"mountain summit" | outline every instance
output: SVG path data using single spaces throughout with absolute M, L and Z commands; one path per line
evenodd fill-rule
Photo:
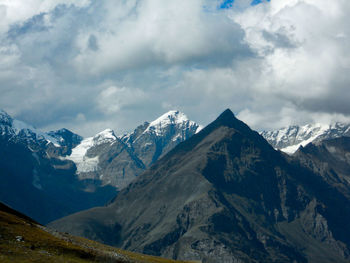
M 181 142 L 187 139 L 200 130 L 200 126 L 187 118 L 186 114 L 173 110 L 164 114 L 152 122 L 146 122 L 142 125 L 138 126 L 132 133 L 117 137 L 110 128 L 90 138 L 86 138 L 78 145 L 73 149 L 71 155 L 65 158 L 71 160 L 77 165 L 77 174 L 80 179 L 89 179 L 100 180 L 103 185 L 111 185 L 118 188 L 119 190 L 124 188 L 147 168 Z
M 171 110 L 150 123 L 146 129 L 143 133 L 153 133 L 159 136 L 163 134 L 169 126 L 179 126 L 189 128 L 196 128 L 195 132 L 197 132 L 202 128 L 194 122 L 188 119 L 188 117 L 183 113 L 176 110 Z M 172 138 L 175 139 L 177 138 Z
M 343 194 L 327 184 L 322 177 L 289 160 L 281 153 L 273 149 L 264 138 L 236 118 L 230 110 L 226 110 L 213 122 L 187 140 L 181 143 L 161 158 L 144 173 L 119 193 L 112 203 L 105 207 L 96 208 L 81 212 L 53 222 L 50 226 L 54 228 L 139 252 L 179 259 L 199 260 L 205 262 L 345 262 L 349 259 L 350 227 L 347 223 L 350 217 L 350 202 Z

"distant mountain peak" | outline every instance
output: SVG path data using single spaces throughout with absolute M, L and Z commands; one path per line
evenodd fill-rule
M 190 120 L 189 119 L 185 114 L 177 110 L 170 110 L 155 120 L 149 123 L 148 127 L 147 128 L 144 132 L 145 133 L 150 132 L 156 134 L 157 136 L 161 136 L 163 132 L 163 129 L 169 126 L 170 125 L 179 125 L 188 123 L 190 125 L 196 125 L 199 127 L 196 123 Z
M 7 135 L 12 138 L 16 138 L 26 142 L 33 141 L 45 141 L 48 143 L 52 142 L 55 146 L 59 146 L 59 142 L 53 137 L 46 133 L 41 131 L 30 125 L 22 121 L 14 119 L 7 113 L 4 110 L 0 110 L 0 134 Z
M 279 149 L 289 154 L 293 154 L 299 147 L 304 146 L 311 142 L 326 139 L 330 139 L 339 137 L 344 136 L 350 136 L 350 124 L 335 122 L 336 123 L 327 124 L 315 123 L 303 125 L 304 126 L 293 125 L 276 130 L 272 131 L 264 131 L 260 133 L 274 148 Z
M 207 126 L 204 130 L 209 129 L 209 130 L 224 126 L 235 129 L 236 130 L 246 134 L 250 134 L 252 131 L 245 123 L 236 118 L 234 114 L 230 109 L 226 109 L 225 111 L 221 113 L 217 119 Z
M 106 129 L 97 134 L 93 137 L 93 141 L 98 144 L 102 144 L 101 143 L 114 141 L 118 138 L 117 137 L 112 129 Z
M 0 109 L 0 125 L 7 125 L 11 126 L 13 121 L 12 117 L 6 112 L 4 110 Z

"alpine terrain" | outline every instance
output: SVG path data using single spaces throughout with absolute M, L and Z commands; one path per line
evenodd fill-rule
M 226 110 L 215 121 L 187 140 L 181 143 L 161 158 L 127 187 L 120 191 L 116 198 L 108 206 L 94 208 L 74 214 L 51 223 L 49 227 L 89 238 L 129 250 L 176 259 L 198 260 L 208 262 L 349 262 L 350 230 L 350 203 L 347 185 L 340 185 L 347 177 L 346 168 L 349 152 L 338 144 L 328 143 L 326 149 L 336 160 L 346 152 L 346 156 L 341 162 L 344 166 L 334 171 L 330 167 L 339 164 L 333 161 L 320 172 L 317 168 L 322 159 L 315 153 L 319 160 L 312 157 L 312 150 L 300 154 L 301 157 L 290 157 L 274 149 L 263 137 L 236 118 L 230 110 Z
M 14 119 L 5 112 L 0 111 L 0 167 L 1 171 L 0 200 L 44 224 L 48 222 L 78 211 L 105 204 L 115 197 L 117 191 L 125 187 L 135 178 L 158 159 L 179 143 L 185 140 L 200 130 L 200 126 L 187 118 L 184 114 L 178 111 L 171 111 L 150 123 L 146 122 L 131 133 L 117 137 L 112 129 L 107 129 L 91 137 L 84 139 L 80 136 L 66 129 L 44 133 L 23 122 Z
M 76 169 L 75 165 L 72 161 L 66 160 L 63 156 L 71 153 L 73 148 L 81 142 L 82 138 L 66 129 L 45 133 L 37 130 L 33 127 L 10 117 L 6 112 L 0 111 L 0 153 L 1 157 L 0 162 L 0 178 L 1 182 L 0 187 L 0 201 L 5 203 L 11 206 L 41 223 L 45 223 L 66 215 L 95 206 L 104 204 L 116 195 L 115 187 L 109 186 L 101 186 L 101 182 L 94 180 L 80 180 L 75 176 Z M 88 191 L 92 186 L 96 188 L 96 191 Z
M 329 139 L 336 138 L 343 136 L 350 136 L 350 124 L 338 123 L 326 125 L 315 123 L 317 124 L 308 124 L 304 126 L 291 126 L 277 130 L 273 131 L 264 131 L 260 133 L 273 147 L 289 154 L 293 154 L 300 146 L 304 146 L 311 142 L 316 141 L 320 141 L 325 139 Z
M 138 126 L 133 132 L 122 136 L 116 136 L 112 130 L 108 129 L 100 133 L 93 137 L 84 139 L 80 144 L 73 148 L 72 154 L 65 158 L 74 161 L 77 167 L 77 173 L 80 179 L 88 178 L 100 180 L 105 185 L 111 185 L 117 187 L 119 190 L 125 187 L 148 167 L 179 143 L 187 139 L 200 130 L 201 128 L 198 124 L 188 119 L 186 115 L 178 111 L 169 111 L 150 123 L 146 122 L 142 125 Z

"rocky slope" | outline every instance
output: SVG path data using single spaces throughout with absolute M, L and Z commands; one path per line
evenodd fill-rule
M 256 132 L 234 117 L 231 110 L 227 110 L 212 123 L 197 134 L 177 146 L 164 156 L 142 175 L 120 192 L 114 201 L 106 207 L 96 208 L 72 215 L 52 223 L 51 227 L 135 251 L 177 259 L 203 260 L 201 262 L 349 262 L 350 228 L 348 222 L 350 218 L 350 202 L 343 192 L 329 183 L 323 176 L 305 167 L 296 159 L 291 159 L 276 151 Z
M 328 125 L 316 124 L 310 124 L 303 126 L 291 126 L 277 130 L 273 131 L 264 131 L 260 133 L 273 147 L 289 154 L 291 154 L 298 150 L 299 146 L 305 146 L 309 143 L 315 141 L 315 142 L 327 139 L 337 138 L 343 136 L 350 136 L 350 124 L 337 123 Z
M 324 180 L 344 194 L 348 198 L 350 199 L 350 137 L 339 137 L 341 138 L 328 139 L 310 143 L 304 147 L 300 147 L 293 157 L 297 159 L 305 166 L 322 176 Z
M 100 244 L 89 240 L 80 238 L 57 232 L 52 231 L 40 225 L 28 217 L 16 211 L 1 203 L 0 204 L 0 261 L 4 263 L 11 262 L 76 262 L 104 262 L 127 263 L 174 263 L 176 261 L 132 253 Z

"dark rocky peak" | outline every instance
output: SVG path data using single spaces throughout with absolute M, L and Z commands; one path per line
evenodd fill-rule
M 63 128 L 58 130 L 48 132 L 47 134 L 56 140 L 60 147 L 57 147 L 52 144 L 49 145 L 47 151 L 50 156 L 54 157 L 61 156 L 65 156 L 71 154 L 71 150 L 75 147 L 80 144 L 83 139 L 84 138 L 79 135 L 74 133 L 67 129 Z
M 83 137 L 77 134 L 76 134 L 69 130 L 65 128 L 64 128 L 57 130 L 48 132 L 49 135 L 55 138 L 59 141 L 61 145 L 69 146 L 73 147 L 79 144 L 83 139 Z
M 179 151 L 182 152 L 190 151 L 195 148 L 195 146 L 200 144 L 202 140 L 206 139 L 206 141 L 211 140 L 212 144 L 216 144 L 222 141 L 225 143 L 230 145 L 232 152 L 236 152 L 238 154 L 242 149 L 235 146 L 251 148 L 253 143 L 256 146 L 255 149 L 259 148 L 259 152 L 264 152 L 266 158 L 271 157 L 276 158 L 276 155 L 280 156 L 280 154 L 274 150 L 268 142 L 260 135 L 255 131 L 251 130 L 250 127 L 243 122 L 236 118 L 232 111 L 230 109 L 226 109 L 219 117 L 207 126 L 187 140 L 176 147 L 170 153 Z
M 226 109 L 225 111 L 220 114 L 217 118 L 217 119 L 210 125 L 215 124 L 218 126 L 223 126 L 232 127 L 234 122 L 238 121 L 234 114 L 230 109 Z
M 238 132 L 245 135 L 243 136 L 252 136 L 256 138 L 260 138 L 262 137 L 258 135 L 258 133 L 250 129 L 248 125 L 236 118 L 232 111 L 230 109 L 226 109 L 223 113 L 221 113 L 217 119 L 211 123 L 201 131 L 198 133 L 202 133 L 205 136 L 210 133 L 214 130 L 221 127 L 227 127 L 233 129 L 237 132 Z

